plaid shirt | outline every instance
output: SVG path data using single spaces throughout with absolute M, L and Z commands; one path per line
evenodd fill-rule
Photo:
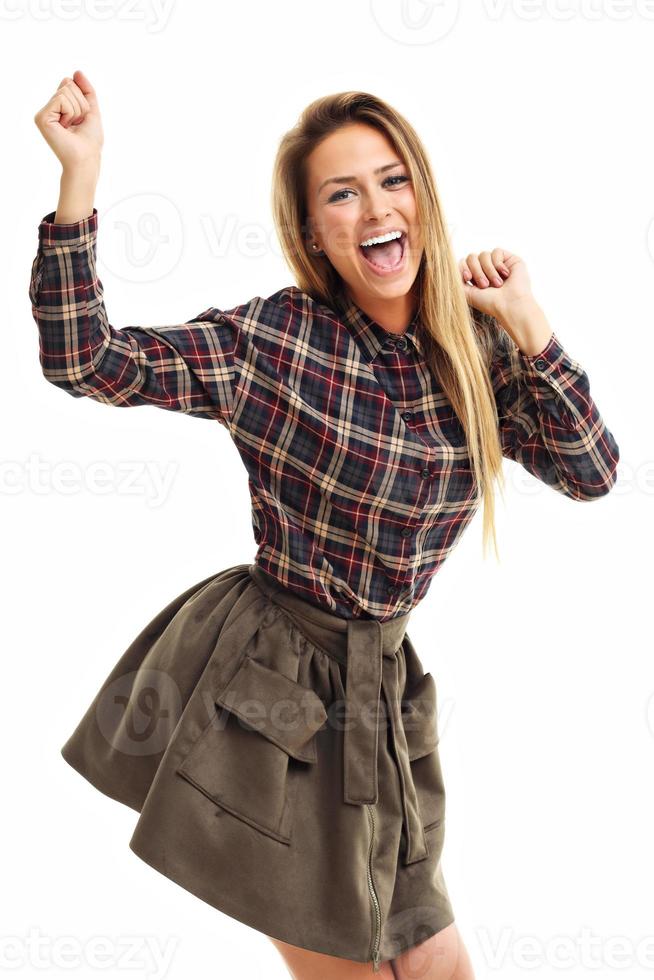
M 416 316 L 402 336 L 389 334 L 356 305 L 326 307 L 291 285 L 266 298 L 257 296 L 227 311 L 211 307 L 181 325 L 114 327 L 109 323 L 96 270 L 97 208 L 93 214 L 76 223 L 55 225 L 52 211 L 39 223 L 39 247 L 32 266 L 30 298 L 39 333 L 39 357 L 45 379 L 71 394 L 122 407 L 149 405 L 217 421 L 228 430 L 248 473 L 257 563 L 306 600 L 344 617 L 389 619 L 417 605 L 479 506 L 463 429 L 425 361 Z M 553 489 L 579 502 L 603 497 L 615 483 L 619 449 L 590 395 L 588 376 L 553 334 L 537 356 L 519 355 L 522 368 L 521 404 L 518 411 L 516 379 L 510 376 L 507 352 L 499 350 L 491 366 L 503 453 Z

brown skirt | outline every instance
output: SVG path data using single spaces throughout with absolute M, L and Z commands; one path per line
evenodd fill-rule
M 441 865 L 445 815 L 445 795 L 438 750 L 436 687 L 432 673 L 426 673 L 406 632 L 410 612 L 382 623 L 374 619 L 348 620 L 327 612 L 292 593 L 256 564 L 239 564 L 208 577 L 172 600 L 136 637 L 114 667 L 61 752 L 65 760 L 99 790 L 140 813 L 129 846 L 143 861 L 203 901 L 266 935 L 307 949 L 378 966 L 454 922 Z

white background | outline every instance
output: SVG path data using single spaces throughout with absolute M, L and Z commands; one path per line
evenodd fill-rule
M 63 78 L 81 67 L 98 90 L 106 142 L 96 203 L 99 212 L 98 267 L 110 320 L 115 326 L 182 323 L 212 305 L 223 309 L 293 284 L 277 245 L 270 209 L 270 174 L 278 141 L 310 100 L 331 92 L 361 88 L 387 100 L 407 116 L 428 147 L 457 258 L 500 245 L 525 258 L 536 297 L 565 348 L 587 370 L 596 403 L 620 447 L 619 483 L 607 497 L 585 504 L 563 497 L 506 460 L 506 504 L 497 496 L 500 565 L 481 554 L 481 511 L 413 614 L 410 637 L 438 684 L 442 759 L 448 794 L 444 868 L 457 920 L 479 977 L 650 977 L 654 962 L 652 905 L 654 716 L 651 629 L 652 495 L 654 491 L 651 414 L 653 213 L 651 115 L 654 4 L 627 2 L 490 3 L 406 2 L 183 4 L 33 4 L 20 0 L 1 6 L 3 283 L 2 586 L 3 667 L 2 966 L 14 976 L 285 978 L 287 972 L 268 939 L 196 899 L 140 861 L 126 845 L 138 814 L 100 794 L 63 761 L 58 752 L 117 658 L 151 617 L 191 583 L 255 555 L 245 471 L 226 430 L 213 422 L 145 407 L 131 412 L 72 397 L 44 381 L 27 290 L 40 219 L 57 206 L 60 166 L 32 120 Z M 107 937 L 102 968 L 84 963 L 98 937 Z M 144 943 L 171 959 L 162 969 Z

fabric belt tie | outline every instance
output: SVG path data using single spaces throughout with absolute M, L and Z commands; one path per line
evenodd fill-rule
M 346 726 L 344 732 L 344 802 L 352 804 L 378 803 L 378 774 L 377 757 L 380 732 L 387 730 L 379 724 L 382 687 L 389 714 L 385 724 L 390 724 L 390 732 L 399 773 L 405 830 L 407 841 L 404 864 L 409 864 L 427 857 L 428 849 L 409 759 L 409 752 L 402 717 L 396 651 L 384 652 L 384 623 L 372 620 L 347 620 Z
M 380 734 L 388 729 L 398 769 L 406 840 L 405 865 L 427 857 L 428 848 L 411 769 L 408 746 L 402 717 L 397 652 L 401 645 L 409 615 L 405 614 L 383 622 L 373 619 L 347 619 L 322 610 L 284 588 L 266 571 L 255 564 L 249 566 L 251 576 L 268 596 L 299 619 L 298 627 L 311 638 L 311 625 L 347 633 L 347 651 L 345 697 L 345 725 L 343 733 L 344 802 L 353 805 L 376 804 L 378 800 L 378 751 Z M 388 710 L 388 717 L 380 727 L 380 710 L 382 691 Z

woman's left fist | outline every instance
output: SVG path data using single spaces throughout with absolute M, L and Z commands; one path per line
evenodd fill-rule
M 468 304 L 480 311 L 501 320 L 516 312 L 522 305 L 533 301 L 528 273 L 524 261 L 518 256 L 499 247 L 492 250 L 479 253 L 472 253 L 458 263 L 464 285 L 464 290 Z

